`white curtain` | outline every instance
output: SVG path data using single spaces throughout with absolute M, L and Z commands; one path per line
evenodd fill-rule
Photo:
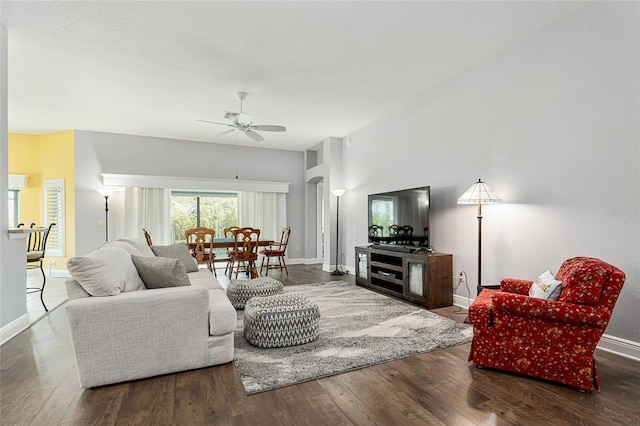
M 287 226 L 286 205 L 286 193 L 252 192 L 238 192 L 238 214 L 239 226 L 243 227 L 248 226 L 261 229 L 260 240 L 272 240 L 279 241 L 281 236 L 281 231 L 283 227 Z
M 124 220 L 125 236 L 132 237 L 143 238 L 143 228 L 148 230 L 152 238 L 154 244 L 165 245 L 171 243 L 170 230 L 170 211 L 171 193 L 170 189 L 144 188 L 131 187 L 125 189 L 124 216 Z

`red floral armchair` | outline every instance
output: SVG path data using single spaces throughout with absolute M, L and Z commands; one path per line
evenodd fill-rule
M 509 371 L 562 383 L 589 392 L 599 387 L 594 350 L 607 326 L 617 299 L 625 280 L 625 274 L 617 268 L 598 259 L 585 257 L 575 257 L 564 262 L 555 278 L 562 281 L 562 289 L 558 301 L 528 297 L 532 281 L 508 278 L 502 280 L 500 290 L 483 290 L 469 307 L 469 322 L 473 324 L 474 332 L 469 359 L 477 366 Z

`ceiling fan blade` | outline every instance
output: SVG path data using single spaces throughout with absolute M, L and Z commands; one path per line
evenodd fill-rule
M 213 136 L 213 138 L 216 138 L 223 135 L 228 133 L 233 132 L 237 129 L 233 128 L 232 129 L 226 130 L 222 132 L 218 133 Z
M 251 126 L 251 128 L 256 130 L 265 131 L 282 132 L 286 131 L 286 127 L 285 126 L 275 125 L 255 125 Z
M 245 132 L 245 133 L 248 137 L 257 142 L 260 142 L 264 140 L 264 138 L 260 135 L 252 130 L 248 129 L 243 131 Z
M 216 122 L 212 121 L 204 120 L 197 120 L 197 121 L 214 124 L 222 125 L 236 128 L 235 127 L 233 124 L 225 123 Z

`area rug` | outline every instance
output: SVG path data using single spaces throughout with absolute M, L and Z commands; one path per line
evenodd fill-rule
M 469 342 L 472 336 L 472 326 L 457 322 L 409 304 L 342 281 L 285 287 L 285 293 L 302 293 L 319 306 L 320 311 L 319 338 L 308 344 L 284 348 L 262 349 L 249 345 L 243 337 L 243 310 L 238 310 L 238 322 L 235 334 L 235 365 L 247 394 L 252 394 L 332 375 L 342 372 Z

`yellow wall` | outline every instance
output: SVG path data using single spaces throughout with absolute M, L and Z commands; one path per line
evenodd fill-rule
M 39 137 L 33 135 L 13 134 L 9 134 L 8 145 L 8 168 L 9 174 L 20 174 L 28 176 L 27 187 L 20 189 L 20 211 L 19 222 L 24 223 L 28 227 L 31 222 L 42 225 L 42 217 L 43 213 L 42 202 L 42 189 L 43 185 L 42 174 L 39 163 L 40 150 L 39 149 Z
M 8 140 L 8 169 L 10 174 L 23 174 L 29 176 L 28 187 L 20 190 L 20 221 L 28 226 L 31 221 L 39 225 L 44 225 L 43 184 L 44 180 L 64 178 L 65 184 L 65 257 L 54 257 L 48 256 L 44 263 L 48 266 L 50 261 L 56 259 L 56 269 L 64 269 L 68 259 L 75 255 L 75 197 L 74 150 L 74 130 L 65 131 L 42 135 L 27 135 L 10 133 Z

